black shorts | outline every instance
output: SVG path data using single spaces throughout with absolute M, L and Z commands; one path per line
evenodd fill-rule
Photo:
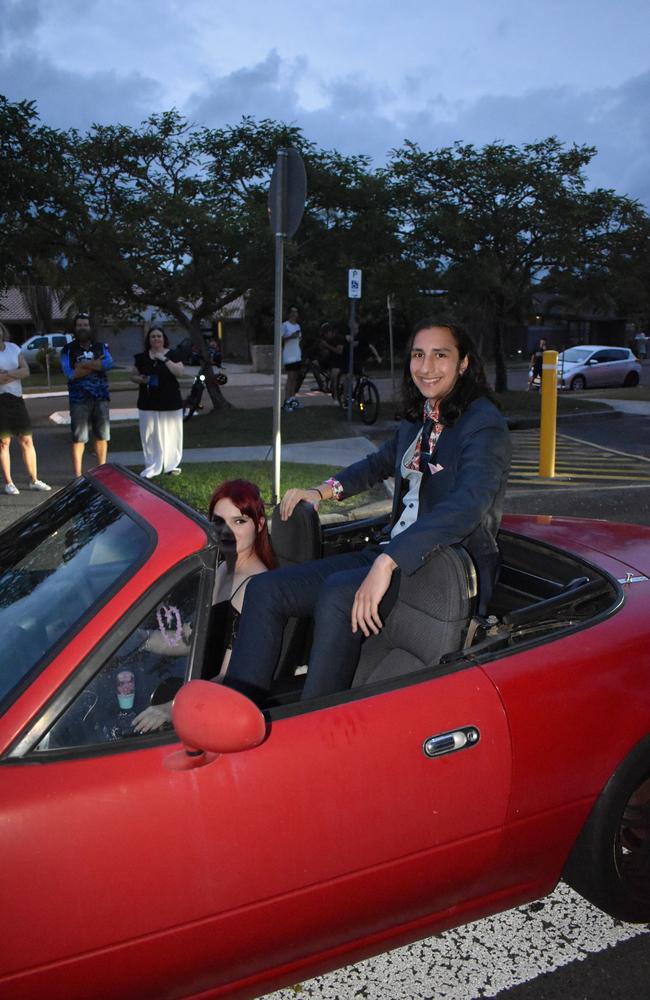
M 285 364 L 284 367 L 285 372 L 300 370 L 302 367 L 302 361 L 296 361 L 298 362 L 293 362 Z
M 0 438 L 6 438 L 15 435 L 31 435 L 31 422 L 23 398 L 3 391 L 0 395 Z

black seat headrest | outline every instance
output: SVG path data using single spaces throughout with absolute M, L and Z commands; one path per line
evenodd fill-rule
M 321 529 L 318 513 L 312 505 L 304 501 L 299 501 L 287 522 L 281 519 L 279 506 L 275 507 L 272 514 L 270 529 L 273 548 L 280 566 L 288 566 L 319 558 L 322 550 Z

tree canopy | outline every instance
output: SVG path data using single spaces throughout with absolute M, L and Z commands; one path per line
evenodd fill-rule
M 386 295 L 395 295 L 406 319 L 422 313 L 432 292 L 461 314 L 481 337 L 487 333 L 497 366 L 497 390 L 507 387 L 503 335 L 508 326 L 523 323 L 538 288 L 639 317 L 648 313 L 648 216 L 638 204 L 609 190 L 587 191 L 585 171 L 596 151 L 590 146 L 565 146 L 553 137 L 518 147 L 495 142 L 480 148 L 459 142 L 448 148 L 425 150 L 410 141 L 391 153 L 386 167 L 374 169 L 367 158 L 321 149 L 307 140 L 297 126 L 245 117 L 238 124 L 214 130 L 192 124 L 175 110 L 151 116 L 138 127 L 95 125 L 86 132 L 53 130 L 40 122 L 34 104 L 0 99 L 0 283 L 18 282 L 33 288 L 49 285 L 119 322 L 152 307 L 175 318 L 202 348 L 201 326 L 231 301 L 247 295 L 247 316 L 259 339 L 269 339 L 273 299 L 273 239 L 268 222 L 267 193 L 279 147 L 292 146 L 302 154 L 307 169 L 308 195 L 303 222 L 286 248 L 286 299 L 299 305 L 308 325 L 346 316 L 346 269 L 360 266 L 364 271 L 363 313 L 369 322 L 385 317 Z M 223 402 L 213 386 L 215 403 Z

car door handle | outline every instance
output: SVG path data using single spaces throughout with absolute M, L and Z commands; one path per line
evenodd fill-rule
M 431 736 L 424 741 L 422 748 L 426 757 L 432 758 L 476 746 L 480 739 L 480 732 L 476 726 L 466 726 L 455 730 Z

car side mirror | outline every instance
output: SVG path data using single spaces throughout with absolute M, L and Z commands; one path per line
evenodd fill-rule
M 266 722 L 259 708 L 241 693 L 220 684 L 203 680 L 193 680 L 184 685 L 175 697 L 172 707 L 172 724 L 185 749 L 171 754 L 164 761 L 166 767 L 173 770 L 187 770 L 206 765 L 222 754 L 239 752 L 254 748 L 263 742 L 266 735 Z

